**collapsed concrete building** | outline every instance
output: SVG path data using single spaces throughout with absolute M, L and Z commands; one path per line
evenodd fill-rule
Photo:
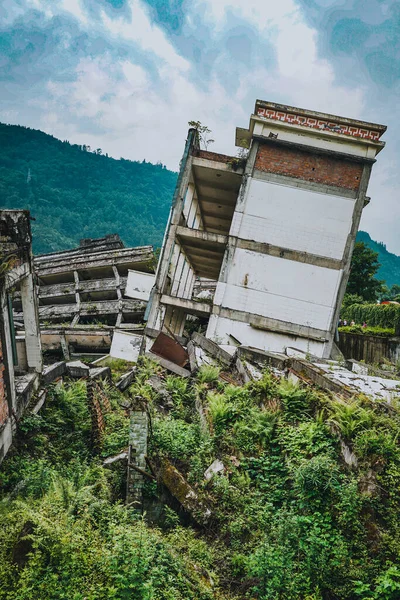
M 247 346 L 280 353 L 290 346 L 327 359 L 332 354 L 340 307 L 348 279 L 352 252 L 363 208 L 369 201 L 366 194 L 372 166 L 385 143 L 379 139 L 386 130 L 385 126 L 278 104 L 257 100 L 248 129 L 236 128 L 236 145 L 248 151 L 247 156 L 238 158 L 201 150 L 196 129 L 189 130 L 148 312 L 148 329 L 173 333 L 178 336 L 183 334 L 187 315 L 197 315 L 209 318 L 206 336 L 224 347 Z M 192 298 L 196 276 L 216 281 L 216 290 L 212 301 L 200 302 Z
M 38 389 L 40 376 L 43 367 L 36 296 L 31 248 L 31 233 L 29 212 L 20 210 L 1 210 L 0 215 L 0 463 L 11 445 L 17 423 L 34 392 Z M 12 297 L 14 290 L 18 291 L 21 304 L 21 318 L 24 330 L 23 334 L 17 335 L 13 320 Z
M 81 240 L 79 248 L 35 256 L 33 264 L 37 280 L 39 315 L 43 351 L 63 352 L 64 358 L 69 359 L 74 352 L 106 352 L 110 349 L 113 331 L 117 329 L 143 332 L 144 315 L 149 292 L 154 282 L 154 255 L 152 246 L 126 248 L 118 235 L 113 234 L 102 238 Z M 14 318 L 16 323 L 22 325 L 22 306 L 20 292 L 14 293 Z

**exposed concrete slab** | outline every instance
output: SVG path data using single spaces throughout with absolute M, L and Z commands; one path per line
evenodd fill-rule
M 134 368 L 127 373 L 123 374 L 120 378 L 115 384 L 116 387 L 122 392 L 126 390 L 133 382 L 135 378 L 136 374 L 136 369 Z
M 225 366 L 229 366 L 232 361 L 232 357 L 229 353 L 224 350 L 217 344 L 211 340 L 205 337 L 197 332 L 192 334 L 192 340 L 194 344 L 198 346 L 208 353 L 215 359 L 221 363 Z
M 305 360 L 296 358 L 293 357 L 290 362 L 290 370 L 301 379 L 309 382 L 324 390 L 328 391 L 334 394 L 348 398 L 354 395 L 354 389 L 351 389 L 347 384 L 336 381 L 328 377 L 327 374 L 321 365 L 315 365 Z
M 203 302 L 196 302 L 192 300 L 179 298 L 167 295 L 162 295 L 161 299 L 161 303 L 167 306 L 170 306 L 182 309 L 183 310 L 188 313 L 193 314 L 200 316 L 206 316 L 210 315 L 211 311 L 211 306 Z
M 238 356 L 251 362 L 255 362 L 260 365 L 271 366 L 280 370 L 283 371 L 288 367 L 289 363 L 288 357 L 283 354 L 268 352 L 257 349 L 252 347 L 240 346 L 237 350 Z
M 84 378 L 89 376 L 90 368 L 81 361 L 78 360 L 76 361 L 67 362 L 66 365 L 67 374 L 73 378 Z
M 111 370 L 109 367 L 105 366 L 103 367 L 95 367 L 89 368 L 89 377 L 94 380 L 106 380 L 111 381 Z
M 163 367 L 173 373 L 182 377 L 187 378 L 191 376 L 191 372 L 163 358 L 150 352 L 146 352 L 145 355 L 146 356 L 154 361 L 159 363 Z
M 42 380 L 45 385 L 49 384 L 53 381 L 61 377 L 67 372 L 66 363 L 65 361 L 60 361 L 51 365 L 44 367 L 42 375 Z

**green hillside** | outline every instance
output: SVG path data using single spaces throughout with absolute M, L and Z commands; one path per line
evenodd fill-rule
M 363 242 L 374 251 L 378 253 L 378 260 L 381 266 L 380 267 L 376 277 L 381 280 L 384 280 L 389 288 L 395 284 L 400 284 L 400 256 L 389 252 L 386 248 L 385 244 L 372 240 L 369 234 L 363 231 L 359 231 L 357 235 L 357 241 Z
M 33 218 L 34 253 L 44 253 L 76 246 L 81 238 L 102 236 L 111 233 L 118 233 L 126 245 L 161 245 L 177 174 L 166 169 L 163 165 L 115 159 L 102 155 L 100 148 L 92 152 L 88 146 L 71 145 L 67 140 L 63 142 L 40 131 L 18 126 L 0 124 L 0 208 L 25 208 L 30 210 Z

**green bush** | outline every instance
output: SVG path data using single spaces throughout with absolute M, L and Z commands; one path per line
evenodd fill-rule
M 392 304 L 385 305 L 369 304 L 354 304 L 347 307 L 342 311 L 342 318 L 350 322 L 354 320 L 356 324 L 362 325 L 365 321 L 369 327 L 380 327 L 386 329 L 394 329 L 399 332 L 400 328 L 400 305 Z

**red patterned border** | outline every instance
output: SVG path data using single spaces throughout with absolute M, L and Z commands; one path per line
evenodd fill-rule
M 300 125 L 324 131 L 328 131 L 371 140 L 378 141 L 380 136 L 378 132 L 361 128 L 331 122 L 310 117 L 307 117 L 275 110 L 262 108 L 258 108 L 257 116 L 277 120 L 283 122 Z

